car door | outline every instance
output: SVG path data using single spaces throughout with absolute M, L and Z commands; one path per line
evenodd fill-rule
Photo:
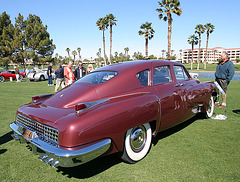
M 170 65 L 159 65 L 155 62 L 154 64 L 153 62 L 153 77 L 152 75 L 153 80 L 152 82 L 161 103 L 161 123 L 160 130 L 163 130 L 171 127 L 182 121 L 182 104 L 181 106 L 182 98 L 182 87 L 178 87 L 176 82 L 173 78 L 173 74 L 171 70 Z
M 174 65 L 173 68 L 176 81 L 176 84 L 177 88 L 181 90 L 181 98 L 182 116 L 182 120 L 184 121 L 192 117 L 197 113 L 197 109 L 196 104 L 190 103 L 189 101 L 190 97 L 192 101 L 194 97 L 194 101 L 198 100 L 198 99 L 200 95 L 198 93 L 200 89 L 201 91 L 201 85 L 197 84 L 197 82 L 193 79 L 191 79 L 191 78 L 184 66 L 180 65 Z

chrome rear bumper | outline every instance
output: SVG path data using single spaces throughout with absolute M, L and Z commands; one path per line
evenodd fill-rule
M 92 160 L 100 156 L 106 152 L 107 152 L 111 145 L 111 140 L 109 139 L 105 139 L 80 149 L 71 151 L 56 147 L 43 141 L 39 139 L 36 135 L 30 139 L 26 137 L 21 133 L 19 129 L 19 125 L 18 125 L 14 122 L 10 124 L 10 128 L 14 131 L 14 134 L 11 136 L 15 139 L 20 140 L 21 143 L 28 143 L 32 149 L 33 153 L 42 155 L 39 159 L 46 162 L 47 163 L 54 167 L 60 166 L 65 167 L 72 167 L 77 166 Z M 40 150 L 37 149 L 42 149 Z

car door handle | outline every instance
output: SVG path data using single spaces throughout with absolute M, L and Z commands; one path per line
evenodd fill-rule
M 185 86 L 185 83 L 181 83 L 180 86 Z

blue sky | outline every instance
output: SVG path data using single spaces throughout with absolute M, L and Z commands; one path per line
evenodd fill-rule
M 44 25 L 48 25 L 48 31 L 56 47 L 54 55 L 57 53 L 62 56 L 67 56 L 66 48 L 69 47 L 71 52 L 79 47 L 82 49 L 81 54 L 83 58 L 95 58 L 99 47 L 103 50 L 102 41 L 102 31 L 99 31 L 96 22 L 100 17 L 104 17 L 108 14 L 112 13 L 117 19 L 117 26 L 113 26 L 113 48 L 112 52 L 124 52 L 125 46 L 130 48 L 129 54 L 132 56 L 134 52 L 141 52 L 145 56 L 145 41 L 143 36 L 137 35 L 141 25 L 146 22 L 151 22 L 155 33 L 153 39 L 149 41 L 149 55 L 153 54 L 159 58 L 163 49 L 167 50 L 167 22 L 158 19 L 158 12 L 154 10 L 159 7 L 157 0 L 70 0 L 66 1 L 56 0 L 43 0 L 39 1 L 21 0 L 0 0 L 0 13 L 6 11 L 10 16 L 13 24 L 15 18 L 20 12 L 26 20 L 29 14 L 34 14 L 40 17 Z M 191 0 L 181 0 L 182 16 L 173 15 L 172 45 L 171 49 L 176 51 L 174 53 L 178 54 L 179 50 L 191 48 L 187 41 L 188 37 L 194 33 L 196 25 L 210 23 L 215 26 L 215 30 L 210 36 L 209 47 L 240 48 L 240 16 L 239 14 L 240 0 L 203 0 L 199 1 Z M 106 53 L 109 57 L 109 30 L 105 32 L 106 38 Z M 206 33 L 202 37 L 202 47 L 206 47 Z

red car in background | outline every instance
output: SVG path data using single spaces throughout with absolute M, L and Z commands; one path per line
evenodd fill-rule
M 170 61 L 149 60 L 131 61 L 107 66 L 97 69 L 69 86 L 54 94 L 34 96 L 31 103 L 22 106 L 18 109 L 15 121 L 9 125 L 14 132 L 13 138 L 21 141 L 21 143 L 27 143 L 32 149 L 33 153 L 41 155 L 39 158 L 54 167 L 57 166 L 70 167 L 80 165 L 100 156 L 119 152 L 123 160 L 129 163 L 136 163 L 145 157 L 148 153 L 151 147 L 152 138 L 156 136 L 160 132 L 183 122 L 200 113 L 208 118 L 212 116 L 214 108 L 214 103 L 213 98 L 216 86 L 213 82 L 201 82 L 191 77 L 185 67 L 180 63 Z
M 4 82 L 6 79 L 10 79 L 11 76 L 14 81 L 16 78 L 15 70 L 8 70 L 6 71 L 2 71 L 0 74 L 0 82 Z M 25 72 L 21 70 L 20 71 L 19 78 L 20 82 L 25 76 Z

